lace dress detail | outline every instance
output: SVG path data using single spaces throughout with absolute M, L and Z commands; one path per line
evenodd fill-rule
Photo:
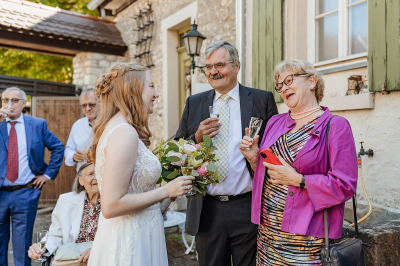
M 88 265 L 98 266 L 99 265 L 118 265 L 159 266 L 168 265 L 163 224 L 163 220 L 158 203 L 157 203 L 140 212 L 109 219 L 105 219 L 101 213 L 100 216 L 98 229 L 91 252 Z M 131 180 L 127 189 L 127 194 L 137 194 L 153 190 L 161 174 L 161 165 L 155 155 L 154 155 L 139 138 L 138 154 Z M 131 126 L 125 123 L 116 126 L 110 131 L 99 145 L 96 155 L 96 163 L 95 167 L 99 190 L 101 195 L 105 159 L 106 159 L 105 150 L 107 146 L 109 138 L 116 129 L 123 126 Z M 118 182 L 118 177 L 115 177 L 115 181 Z

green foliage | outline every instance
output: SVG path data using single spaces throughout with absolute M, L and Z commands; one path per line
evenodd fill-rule
M 0 72 L 2 75 L 6 75 L 30 78 L 58 82 L 72 83 L 73 68 L 72 67 L 72 58 L 67 58 L 45 55 L 15 50 L 0 49 Z
M 72 78 L 73 73 L 72 58 L 67 58 L 40 54 L 16 50 L 0 49 L 0 74 L 4 75 L 15 76 L 52 81 L 57 82 L 72 83 L 73 77 Z M 29 1 L 37 3 L 41 2 L 43 4 L 67 10 L 98 17 L 98 10 L 93 11 L 88 9 L 86 5 L 91 1 L 89 0 L 31 0 Z
M 72 11 L 83 14 L 91 15 L 92 16 L 99 17 L 98 11 L 96 10 L 90 10 L 87 8 L 87 4 L 92 0 L 27 0 L 29 1 L 37 3 L 42 3 L 42 4 L 54 7 L 58 7 L 61 9 Z

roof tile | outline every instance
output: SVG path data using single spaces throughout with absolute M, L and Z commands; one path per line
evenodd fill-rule
M 0 28 L 7 27 L 21 29 L 21 28 L 45 34 L 54 35 L 54 38 L 65 37 L 74 38 L 78 40 L 117 45 L 118 46 L 126 47 L 119 31 L 114 23 L 106 21 L 96 18 L 64 10 L 24 1 L 10 0 L 0 0 Z M 107 38 L 102 37 L 107 35 Z M 43 35 L 43 37 L 48 37 Z

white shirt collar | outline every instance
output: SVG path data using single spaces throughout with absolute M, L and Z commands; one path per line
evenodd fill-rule
M 12 122 L 16 121 L 16 122 L 24 124 L 24 120 L 22 112 L 20 116 L 20 117 L 15 120 L 11 120 L 11 119 L 7 117 L 6 120 L 7 124 L 10 120 Z
M 239 83 L 237 83 L 237 85 L 231 90 L 226 94 L 232 98 L 230 99 L 236 100 L 234 101 L 238 101 L 239 99 Z M 215 102 L 219 99 L 222 94 L 218 92 L 215 89 L 215 94 L 213 103 L 214 102 Z

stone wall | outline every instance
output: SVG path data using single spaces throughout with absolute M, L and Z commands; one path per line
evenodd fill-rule
M 118 62 L 122 62 L 127 61 L 126 57 L 112 55 L 108 55 L 96 53 L 83 52 L 76 55 L 73 60 L 73 66 L 74 70 L 73 79 L 73 83 L 80 89 L 84 90 L 90 88 L 94 88 L 97 79 L 101 74 L 106 73 L 109 68 L 113 63 Z
M 168 104 L 163 101 L 163 93 L 162 86 L 164 73 L 162 68 L 163 62 L 163 47 L 161 31 L 161 21 L 183 8 L 194 2 L 193 0 L 152 0 L 153 17 L 155 21 L 153 34 L 154 38 L 152 42 L 151 51 L 152 60 L 155 66 L 151 68 L 152 75 L 155 83 L 156 89 L 160 96 L 157 102 L 154 114 L 150 118 L 150 128 L 156 139 L 162 139 L 163 133 L 163 104 Z M 222 40 L 226 40 L 235 43 L 235 0 L 223 0 L 219 1 L 207 0 L 202 0 L 198 2 L 198 12 L 196 20 L 200 32 L 207 37 L 202 48 L 202 55 L 204 55 L 205 47 L 213 41 Z M 134 29 L 136 29 L 136 23 L 133 17 L 138 14 L 140 10 L 147 7 L 147 0 L 139 0 L 120 13 L 115 20 L 125 42 L 129 48 L 127 54 L 127 59 L 133 61 L 136 50 L 136 46 L 134 43 L 137 37 Z M 206 77 L 202 74 L 198 74 L 197 78 L 198 82 L 206 82 Z M 204 64 L 205 60 L 201 58 L 198 64 Z

